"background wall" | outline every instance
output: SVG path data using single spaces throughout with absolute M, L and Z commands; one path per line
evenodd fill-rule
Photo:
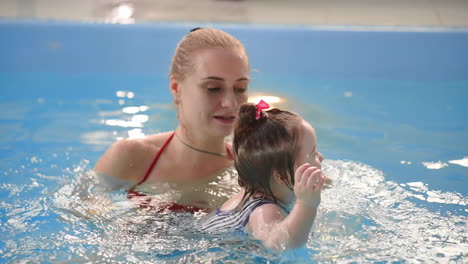
M 129 23 L 151 21 L 231 22 L 242 23 L 306 24 L 317 25 L 366 25 L 397 26 L 468 27 L 468 1 L 462 0 L 286 0 L 246 0 L 240 1 L 230 0 L 88 0 L 0 0 L 0 17 L 21 18 L 34 18 L 68 20 L 91 21 L 118 23 Z

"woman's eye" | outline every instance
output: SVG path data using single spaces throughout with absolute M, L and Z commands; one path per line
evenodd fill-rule
M 245 88 L 235 88 L 235 92 L 240 94 L 245 93 L 247 89 Z
M 213 88 L 208 88 L 208 91 L 211 93 L 215 93 L 221 91 L 221 88 L 219 87 L 211 87 Z

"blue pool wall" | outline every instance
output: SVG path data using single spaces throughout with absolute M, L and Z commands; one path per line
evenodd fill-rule
M 253 25 L 221 25 L 213 25 L 238 37 L 245 45 L 251 60 L 252 67 L 264 73 L 275 74 L 292 74 L 343 78 L 357 76 L 364 78 L 378 78 L 395 80 L 431 80 L 435 81 L 456 80 L 468 80 L 468 30 L 436 30 L 424 29 L 420 31 L 356 29 L 337 28 L 331 29 L 302 26 L 291 27 L 287 26 L 274 27 Z M 69 23 L 34 21 L 8 21 L 0 21 L 0 72 L 43 72 L 144 74 L 167 73 L 174 49 L 181 37 L 191 28 L 200 24 L 138 24 L 128 25 Z

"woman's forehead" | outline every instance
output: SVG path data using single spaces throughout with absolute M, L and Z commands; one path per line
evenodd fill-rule
M 194 67 L 194 73 L 202 78 L 211 77 L 217 77 L 225 79 L 228 77 L 234 78 L 236 80 L 240 78 L 248 78 L 249 74 L 248 64 L 246 58 L 238 48 L 213 48 L 211 49 L 203 49 L 196 53 L 193 59 Z

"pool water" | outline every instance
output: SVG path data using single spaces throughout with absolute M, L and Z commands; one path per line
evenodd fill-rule
M 161 262 L 190 263 L 205 262 L 276 263 L 465 263 L 468 258 L 467 228 L 468 126 L 468 71 L 467 63 L 468 35 L 465 31 L 431 32 L 383 32 L 297 28 L 269 28 L 240 25 L 224 26 L 245 43 L 256 71 L 252 72 L 251 96 L 261 95 L 276 96 L 282 100 L 276 105 L 299 113 L 317 129 L 320 151 L 325 155 L 324 170 L 334 181 L 334 187 L 323 192 L 321 206 L 309 241 L 305 247 L 280 253 L 268 251 L 259 242 L 242 235 L 210 236 L 197 233 L 193 226 L 199 214 L 157 212 L 136 208 L 126 197 L 125 186 L 112 190 L 107 188 L 112 179 L 98 177 L 92 172 L 93 165 L 111 143 L 122 138 L 135 137 L 175 129 L 176 116 L 168 89 L 166 65 L 170 56 L 165 55 L 191 25 L 159 25 L 125 26 L 40 23 L 2 22 L 0 29 L 5 37 L 0 56 L 7 59 L 0 62 L 1 111 L 0 116 L 0 260 L 7 263 L 30 262 L 106 263 L 111 262 L 147 263 Z M 225 186 L 235 184 L 235 171 L 227 171 L 222 175 Z M 315 55 L 293 56 L 298 47 Z M 102 44 L 106 36 L 116 40 L 110 48 Z M 145 41 L 134 43 L 127 39 L 128 35 Z M 265 52 L 261 47 L 263 43 L 272 43 Z M 279 34 L 288 36 L 277 40 L 272 37 Z M 113 59 L 108 50 L 120 55 Z M 161 45 L 157 51 L 150 45 Z M 71 38 L 79 32 L 81 38 Z

